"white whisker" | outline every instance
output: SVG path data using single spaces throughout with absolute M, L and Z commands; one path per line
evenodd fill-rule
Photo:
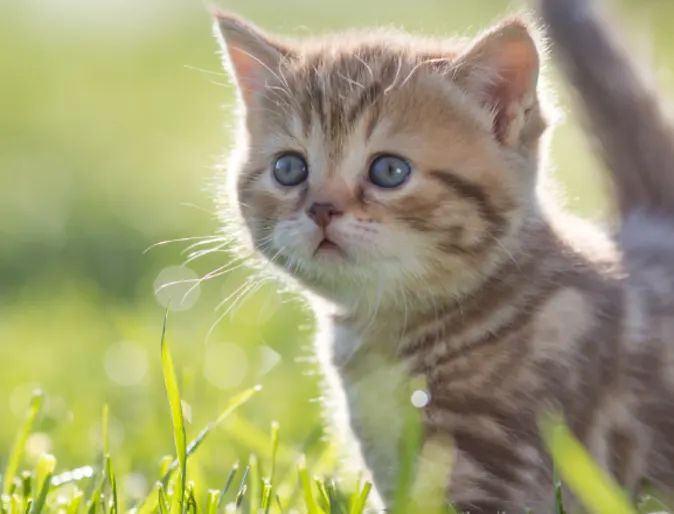
M 195 236 L 193 237 L 188 237 L 166 240 L 155 243 L 151 245 L 142 252 L 144 254 L 155 248 L 160 246 L 164 246 L 168 244 L 175 243 L 191 241 L 200 241 L 210 239 L 216 239 L 216 236 Z

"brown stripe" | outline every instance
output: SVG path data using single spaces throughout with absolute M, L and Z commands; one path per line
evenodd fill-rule
M 308 138 L 310 134 L 312 125 L 312 115 L 314 106 L 313 99 L 314 95 L 311 87 L 311 83 L 308 77 L 304 77 L 304 81 L 306 84 L 305 89 L 299 90 L 304 92 L 298 103 L 300 110 L 300 117 L 305 138 Z
M 323 71 L 322 69 L 323 65 L 322 58 L 319 56 L 311 67 L 306 81 L 309 98 L 309 103 L 312 111 L 316 114 L 321 127 L 327 134 L 327 121 L 325 107 L 325 102 L 324 93 L 322 89 L 320 77 Z
M 439 360 L 434 364 L 439 365 L 463 356 L 473 349 L 497 343 L 511 332 L 520 328 L 528 323 L 536 312 L 532 307 L 542 303 L 559 288 L 555 280 L 549 277 L 538 277 L 533 273 L 522 273 L 535 283 L 534 290 L 521 290 L 527 286 L 518 280 L 504 280 L 492 290 L 488 285 L 476 293 L 473 305 L 466 308 L 461 304 L 444 316 L 439 327 L 406 344 L 401 350 L 404 356 L 409 357 L 426 353 L 441 340 L 451 333 L 452 338 L 460 339 L 462 333 L 479 323 L 483 323 L 499 309 L 514 304 L 518 304 L 518 310 L 502 321 L 500 325 L 472 341 L 466 342 Z M 507 265 L 507 267 L 517 267 L 514 262 Z M 517 274 L 516 279 L 522 278 Z M 503 276 L 502 272 L 496 276 Z
M 509 401 L 507 405 L 500 400 L 472 395 L 468 396 L 448 395 L 436 390 L 438 386 L 430 384 L 431 401 L 428 408 L 448 411 L 460 416 L 484 416 L 493 420 L 508 433 L 520 439 L 525 438 L 531 438 L 528 442 L 535 446 L 539 440 L 537 428 L 537 422 L 532 413 L 535 412 L 536 407 L 530 399 L 522 397 Z M 518 405 L 518 408 L 508 406 L 509 405 Z M 443 384 L 439 384 L 440 389 Z
M 525 462 L 514 449 L 514 445 L 507 445 L 496 443 L 491 439 L 463 429 L 455 429 L 451 431 L 454 442 L 458 450 L 468 455 L 486 471 L 501 480 L 511 483 L 519 483 L 518 471 L 526 466 Z M 433 426 L 428 428 L 432 435 Z
M 383 87 L 380 81 L 375 81 L 365 88 L 355 103 L 347 112 L 346 117 L 346 123 L 347 127 L 352 128 L 356 123 L 365 110 L 374 105 L 383 93 Z M 369 123 L 373 123 L 371 119 Z
M 438 245 L 439 249 L 448 253 L 463 255 L 467 257 L 478 258 L 485 255 L 497 243 L 498 239 L 505 232 L 507 225 L 506 219 L 498 213 L 498 209 L 493 205 L 487 193 L 479 186 L 469 182 L 455 175 L 449 171 L 435 170 L 429 174 L 458 196 L 473 202 L 476 206 L 481 217 L 487 225 L 486 229 L 477 243 L 466 246 L 459 245 L 455 242 L 459 239 L 457 232 L 462 227 L 453 227 L 455 230 L 449 230 L 445 241 L 441 241 Z
M 494 227 L 502 230 L 505 226 L 505 219 L 497 213 L 496 209 L 491 202 L 488 194 L 479 186 L 463 179 L 448 171 L 440 170 L 430 171 L 430 175 L 458 195 L 472 201 L 476 204 L 481 215 L 488 223 Z
M 451 297 L 443 304 L 437 307 L 433 324 L 446 327 L 455 322 L 466 323 L 473 323 L 476 317 L 482 318 L 503 302 L 505 295 L 521 291 L 521 278 L 535 276 L 532 268 L 533 260 L 520 261 L 516 263 L 511 260 L 507 260 L 489 277 L 476 293 L 458 301 Z M 425 318 L 417 323 L 408 323 L 407 334 L 414 334 L 420 331 L 425 333 L 428 329 L 429 321 Z M 416 336 L 420 337 L 424 334 Z
M 457 364 L 459 357 L 452 355 L 448 355 L 427 366 L 427 373 L 441 382 L 446 389 L 453 385 L 470 379 L 473 385 L 479 376 L 481 378 L 479 387 L 489 390 L 494 390 L 510 377 L 517 375 L 517 370 L 531 348 L 531 322 L 523 326 L 517 326 L 507 327 L 495 336 L 499 340 L 479 342 L 465 349 L 464 357 L 468 357 L 468 354 L 491 345 L 500 345 L 507 350 L 498 354 L 491 353 L 483 358 L 489 360 L 489 369 L 485 369 L 480 363 L 483 356 L 474 356 L 459 369 L 449 364 Z M 497 371 L 507 369 L 507 373 Z
M 451 242 L 444 242 L 442 241 L 437 244 L 437 248 L 444 253 L 452 255 L 458 255 L 466 258 L 477 259 L 485 248 L 480 248 L 478 252 L 473 248 L 467 248 L 455 243 L 456 237 L 450 236 Z
M 559 290 L 560 286 L 553 284 L 547 284 L 547 286 L 540 290 L 537 294 L 526 297 L 524 305 L 510 317 L 502 321 L 501 325 L 488 331 L 484 331 L 478 338 L 466 342 L 460 347 L 437 359 L 433 364 L 434 367 L 442 366 L 465 356 L 472 352 L 485 347 L 499 344 L 503 342 L 509 341 L 509 336 L 516 336 L 525 334 L 524 328 L 529 325 L 538 312 L 536 308 L 545 303 L 547 299 Z M 526 344 L 526 341 L 518 341 L 517 344 Z
M 328 103 L 328 118 L 326 124 L 328 128 L 326 132 L 334 148 L 333 152 L 341 146 L 340 142 L 348 128 L 344 123 L 344 108 L 338 96 L 333 92 L 329 92 L 330 95 Z M 336 157 L 338 151 L 334 154 Z
M 370 110 L 369 117 L 365 129 L 365 140 L 367 141 L 370 139 L 379 120 L 380 119 L 381 109 L 379 104 L 375 104 Z

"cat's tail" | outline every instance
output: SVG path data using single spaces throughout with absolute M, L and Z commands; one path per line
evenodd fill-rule
M 655 217 L 674 221 L 674 130 L 666 118 L 656 93 L 650 88 L 620 38 L 590 0 L 536 0 L 540 14 L 546 25 L 553 53 L 559 59 L 563 70 L 575 93 L 578 112 L 595 149 L 604 162 L 623 225 L 623 238 L 631 218 Z

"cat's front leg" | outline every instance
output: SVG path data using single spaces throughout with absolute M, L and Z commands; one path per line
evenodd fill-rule
M 370 471 L 377 490 L 386 506 L 390 507 L 399 485 L 400 466 L 406 433 L 406 422 L 411 416 L 410 411 L 414 409 L 406 392 L 404 373 L 394 363 L 382 361 L 381 355 L 359 355 L 359 359 L 341 370 L 348 408 L 350 426 L 358 441 L 364 461 Z

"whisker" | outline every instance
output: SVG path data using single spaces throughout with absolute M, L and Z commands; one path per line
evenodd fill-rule
M 166 245 L 170 243 L 187 242 L 187 241 L 204 240 L 210 238 L 214 238 L 217 236 L 212 236 L 199 236 L 179 238 L 161 241 L 151 245 L 142 252 L 142 254 L 145 254 L 154 248 L 157 247 Z
M 240 292 L 241 290 L 249 285 L 249 281 L 247 280 L 246 280 L 216 306 L 215 309 L 216 312 L 221 309 L 224 305 L 226 305 L 229 300 Z
M 198 282 L 199 278 L 195 278 L 191 279 L 184 279 L 167 282 L 161 285 L 161 286 L 154 290 L 154 294 L 156 295 L 157 294 L 166 288 L 169 287 L 176 285 L 189 284 L 196 282 Z
M 212 216 L 217 216 L 217 214 L 211 211 L 210 211 L 202 206 L 195 204 L 186 202 L 182 202 L 178 204 L 182 207 L 188 207 L 192 208 L 209 215 Z
M 194 284 L 190 287 L 183 297 L 183 301 L 192 291 L 198 287 L 205 281 L 213 279 L 235 270 L 244 265 L 245 261 L 241 258 L 237 258 L 220 267 L 215 269 L 196 280 Z M 240 259 L 242 261 L 237 263 Z
M 217 253 L 222 249 L 222 245 L 194 252 L 191 253 L 187 258 L 184 264 L 186 265 L 198 259 L 199 258 L 212 253 Z
M 185 254 L 191 251 L 200 246 L 203 246 L 207 244 L 218 242 L 224 242 L 226 241 L 219 237 L 215 237 L 213 238 L 197 242 L 190 245 L 185 248 L 181 253 L 181 254 Z
M 216 308 L 216 310 L 222 306 L 234 295 L 238 293 L 234 301 L 217 319 L 208 332 L 206 338 L 207 344 L 213 331 L 226 316 L 230 313 L 232 309 L 239 301 L 242 296 L 248 294 L 251 288 L 255 286 L 255 282 L 251 284 L 250 279 L 245 282 L 240 286 L 222 302 Z
M 193 70 L 201 72 L 206 74 L 218 76 L 222 77 L 226 77 L 228 76 L 224 73 L 210 70 L 203 69 L 192 65 L 184 65 L 184 68 Z

